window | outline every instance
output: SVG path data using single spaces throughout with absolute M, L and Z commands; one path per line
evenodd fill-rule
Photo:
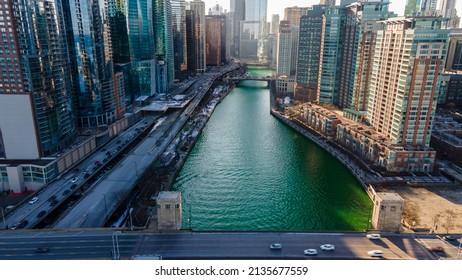
M 396 206 L 391 206 L 391 207 L 390 211 L 394 211 L 392 212 L 396 211 Z
M 166 204 L 165 207 L 165 209 L 170 209 L 170 205 L 168 204 Z

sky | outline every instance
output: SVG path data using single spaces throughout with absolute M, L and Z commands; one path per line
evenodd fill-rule
M 282 20 L 284 13 L 284 8 L 287 7 L 297 6 L 301 7 L 305 6 L 311 6 L 319 3 L 319 0 L 268 0 L 268 16 L 269 22 L 272 14 L 279 14 Z M 404 14 L 404 9 L 406 0 L 390 0 L 391 4 L 389 10 L 395 12 L 400 16 Z M 223 6 L 223 8 L 229 11 L 230 4 L 230 0 L 203 0 L 206 5 L 206 13 L 210 7 L 214 6 L 217 3 Z M 456 10 L 458 11 L 458 15 L 461 16 L 462 14 L 462 0 L 456 0 Z M 340 2 L 337 0 L 337 4 Z M 437 9 L 439 6 L 438 2 Z

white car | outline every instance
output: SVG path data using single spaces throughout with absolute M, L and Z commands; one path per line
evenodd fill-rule
M 304 250 L 304 255 L 308 255 L 310 256 L 317 255 L 317 250 L 315 249 L 308 249 Z
M 335 250 L 335 246 L 332 244 L 324 244 L 320 246 L 321 249 L 325 251 L 331 251 Z
M 36 203 L 38 201 L 38 197 L 34 197 L 29 201 L 29 205 L 30 203 L 31 205 Z
M 276 243 L 270 245 L 270 249 L 274 250 L 277 249 L 282 249 L 282 244 Z
M 71 181 L 71 183 L 73 183 L 77 182 L 78 178 L 79 177 L 74 177 Z
M 373 251 L 368 251 L 368 255 L 372 257 L 383 257 L 383 251 L 379 250 L 371 250 Z
M 380 234 L 367 234 L 366 236 L 368 239 L 377 240 L 381 238 Z

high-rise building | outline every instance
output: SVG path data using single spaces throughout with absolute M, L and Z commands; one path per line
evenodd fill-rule
M 336 0 L 320 0 L 319 4 L 321 5 L 334 6 L 335 6 L 336 2 Z
M 422 0 L 420 8 L 420 15 L 425 16 L 436 16 L 437 4 L 438 0 Z
M 446 63 L 445 69 L 448 71 L 462 71 L 462 29 L 452 29 L 450 32 L 450 37 L 449 41 L 447 58 Z
M 154 35 L 152 6 L 153 2 L 152 0 L 126 0 L 128 12 L 127 15 L 130 55 L 131 61 L 135 61 L 150 60 L 154 59 L 155 47 Z
M 226 16 L 222 15 L 217 15 L 213 16 L 205 16 L 206 22 L 206 64 L 212 66 L 221 66 L 226 60 Z
M 406 0 L 406 2 L 404 14 L 406 16 L 414 16 L 418 14 L 420 12 L 421 8 L 421 0 Z
M 298 57 L 296 73 L 295 99 L 303 102 L 316 100 L 318 91 L 320 68 L 320 63 L 322 60 L 322 53 L 324 41 L 324 11 L 326 7 L 325 5 L 314 5 L 308 13 L 300 18 L 299 40 Z
M 278 30 L 279 30 L 279 26 L 280 18 L 279 14 L 273 14 L 272 16 L 271 25 L 271 29 L 270 34 L 277 34 Z
M 174 59 L 175 75 L 175 79 L 182 79 L 184 73 L 187 69 L 187 57 L 186 34 L 186 7 L 185 0 L 171 0 L 172 10 L 172 23 L 174 51 Z
M 454 26 L 454 19 L 456 15 L 455 4 L 456 4 L 456 0 L 440 0 L 439 11 L 439 15 L 440 15 L 444 18 L 450 19 L 443 25 L 447 28 L 453 28 Z
M 188 27 L 189 29 L 188 44 L 192 44 L 193 45 L 188 47 L 188 70 L 194 72 L 201 73 L 205 72 L 206 68 L 206 53 L 205 26 L 205 3 L 199 0 L 195 0 L 190 2 L 190 6 L 189 21 L 187 19 L 187 25 L 192 23 L 192 26 Z M 194 52 L 195 53 L 190 53 L 190 50 Z
M 108 7 L 109 19 L 111 34 L 113 54 L 113 62 L 116 64 L 121 64 L 130 62 L 130 49 L 128 37 L 127 20 L 127 13 L 126 0 L 108 0 Z
M 0 49 L 0 157 L 15 160 L 33 160 L 48 156 L 65 148 L 76 139 L 76 117 L 73 112 L 70 57 L 69 59 L 64 17 L 61 0 L 43 0 L 41 1 L 28 1 L 20 3 L 16 1 L 2 1 L 0 8 L 0 16 L 1 34 L 3 38 Z
M 341 38 L 341 29 L 343 18 L 343 14 L 344 10 L 338 6 L 328 6 L 325 11 L 324 22 L 324 39 L 322 53 L 323 51 L 320 68 L 321 74 L 318 83 L 319 83 L 317 99 L 320 103 L 327 103 L 331 104 L 336 103 L 336 95 L 338 91 L 338 79 L 340 62 L 341 54 L 340 56 Z
M 397 17 L 383 21 L 384 28 L 377 33 L 372 69 L 367 114 L 368 121 L 373 129 L 388 138 L 392 143 L 403 146 L 407 145 L 428 147 L 430 141 L 437 100 L 437 93 L 440 81 L 439 76 L 443 73 L 449 31 L 440 28 L 445 19 L 434 17 L 417 17 L 413 18 Z
M 240 38 L 240 22 L 245 20 L 245 0 L 231 0 L 230 5 L 231 3 L 230 12 L 230 21 L 232 22 L 230 35 L 231 33 L 231 56 L 239 58 Z
M 216 3 L 214 6 L 209 8 L 208 15 L 223 15 L 224 13 L 223 6 L 219 5 L 221 4 Z
M 63 0 L 64 14 L 66 25 L 70 55 L 73 66 L 74 81 L 78 113 L 78 125 L 81 127 L 94 127 L 108 124 L 114 121 L 116 117 L 114 83 L 112 53 L 110 28 L 108 16 L 107 0 L 98 1 L 82 0 Z
M 299 29 L 298 25 L 292 25 L 287 21 L 281 21 L 280 24 L 277 40 L 277 74 L 281 76 L 284 75 L 290 77 L 295 76 L 296 64 L 297 53 L 298 47 L 298 33 Z
M 174 49 L 173 40 L 172 17 L 172 10 L 171 1 L 155 0 L 153 4 L 153 12 L 154 28 L 155 44 L 156 60 L 164 62 L 162 67 L 165 67 L 166 82 L 161 84 L 157 84 L 157 93 L 161 94 L 170 92 L 173 87 L 175 71 L 174 62 Z
M 307 7 L 300 7 L 294 6 L 296 7 L 289 7 L 285 8 L 284 13 L 284 20 L 289 22 L 292 25 L 300 25 L 300 18 L 302 15 L 306 15 L 309 8 Z
M 249 34 L 257 40 L 257 53 L 255 54 L 258 59 L 263 59 L 265 55 L 264 52 L 264 41 L 266 32 L 267 16 L 267 0 L 245 0 L 245 21 L 249 24 L 241 24 L 241 31 Z M 250 57 L 253 55 L 248 55 L 246 56 Z M 241 34 L 241 38 L 243 37 Z
M 374 0 L 367 2 L 358 2 L 345 7 L 345 19 L 342 28 L 342 34 L 341 61 L 339 70 L 339 83 L 337 97 L 337 105 L 342 108 L 348 108 L 357 111 L 366 111 L 367 91 L 370 79 L 372 61 L 372 57 L 374 49 L 374 42 L 377 31 L 381 28 L 381 24 L 376 22 L 387 19 L 392 15 L 388 10 L 389 0 Z

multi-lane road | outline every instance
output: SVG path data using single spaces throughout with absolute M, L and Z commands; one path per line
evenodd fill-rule
M 165 259 L 344 259 L 391 259 L 398 260 L 421 259 L 457 258 L 458 244 L 451 244 L 434 235 L 416 237 L 408 234 L 383 234 L 381 240 L 371 240 L 367 238 L 365 233 L 351 233 L 333 232 L 329 233 L 289 232 L 189 232 L 167 233 L 124 232 L 109 230 L 99 230 L 85 231 L 78 230 L 74 231 L 0 231 L 0 259 L 18 260 L 23 259 L 110 259 L 115 257 L 122 259 L 130 259 L 134 256 L 157 255 Z M 435 254 L 425 247 L 426 242 L 443 246 L 448 254 Z M 383 258 L 370 257 L 367 252 L 371 250 L 383 250 Z M 322 251 L 319 246 L 327 243 L 335 245 L 335 251 Z M 305 256 L 303 251 L 310 248 L 317 249 L 317 256 Z M 274 243 L 282 243 L 282 249 L 272 250 L 268 247 Z

